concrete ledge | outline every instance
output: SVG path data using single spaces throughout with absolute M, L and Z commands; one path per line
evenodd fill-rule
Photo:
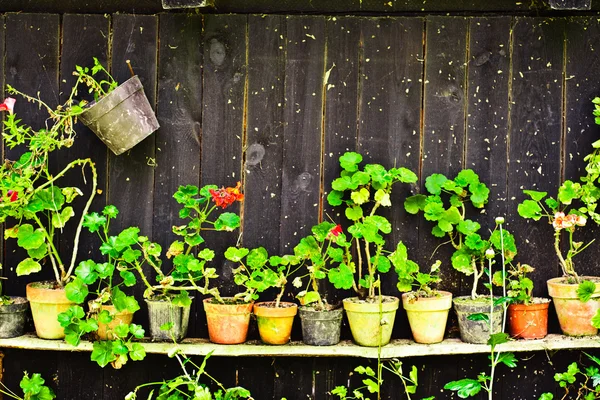
M 219 345 L 211 343 L 206 339 L 186 339 L 178 345 L 186 355 L 205 355 L 212 351 L 214 356 L 246 357 L 250 356 L 269 357 L 352 357 L 377 358 L 378 349 L 358 346 L 349 341 L 343 341 L 339 344 L 334 346 L 309 346 L 299 342 L 293 342 L 287 345 L 278 346 L 266 345 L 259 342 L 253 341 L 238 345 Z M 429 345 L 418 344 L 410 340 L 400 338 L 381 348 L 381 358 L 398 358 L 440 355 L 473 354 L 489 352 L 489 346 L 463 343 L 458 339 L 446 339 L 441 343 Z M 496 347 L 500 351 L 521 352 L 555 350 L 566 350 L 600 348 L 600 341 L 597 336 L 578 338 L 568 337 L 556 334 L 552 334 L 541 340 L 513 341 Z M 48 340 L 40 339 L 32 334 L 19 337 L 10 339 L 0 339 L 0 348 L 16 348 L 32 350 L 67 351 L 92 351 L 92 343 L 84 340 L 79 346 L 74 347 L 61 340 Z M 167 354 L 174 344 L 143 341 L 147 353 L 156 354 Z

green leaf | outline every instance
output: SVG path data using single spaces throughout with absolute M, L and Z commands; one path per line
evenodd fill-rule
M 309 304 L 314 303 L 320 300 L 322 298 L 321 297 L 318 292 L 312 291 L 308 291 L 301 297 L 302 299 L 302 304 Z
M 40 264 L 36 261 L 30 258 L 27 258 L 19 263 L 16 268 L 16 269 L 17 276 L 30 275 L 28 274 L 35 273 L 41 271 L 42 268 Z
M 125 338 L 128 336 L 129 332 L 129 326 L 126 324 L 121 323 L 113 328 L 113 333 L 120 338 Z
M 351 198 L 354 203 L 359 204 L 357 205 L 363 204 L 369 201 L 370 194 L 368 190 L 364 188 L 362 188 L 357 191 L 352 192 L 351 194 Z
M 75 270 L 76 276 L 85 284 L 90 285 L 94 283 L 99 277 L 96 264 L 93 260 L 85 260 L 80 263 Z
M 404 203 L 404 207 L 407 212 L 411 214 L 417 214 L 420 210 L 424 210 L 426 203 L 427 196 L 420 194 L 407 197 Z
M 134 245 L 138 242 L 139 232 L 139 227 L 130 227 L 125 229 L 120 233 L 117 236 L 114 244 L 116 249 L 119 251 L 121 251 L 130 246 Z
M 329 281 L 333 284 L 336 289 L 348 289 L 352 288 L 354 280 L 353 272 L 346 264 L 341 263 L 338 268 L 332 268 L 329 270 L 328 277 Z
M 357 206 L 353 207 L 350 207 L 346 208 L 345 213 L 346 216 L 349 220 L 354 221 L 359 221 L 363 216 L 363 211 L 361 207 Z
M 108 218 L 109 218 L 113 219 L 117 217 L 119 212 L 116 206 L 112 205 L 108 205 L 106 206 L 105 206 L 102 212 L 102 214 Z
M 533 219 L 537 222 L 542 216 L 542 209 L 536 201 L 532 200 L 524 200 L 520 205 L 519 203 L 517 210 L 519 215 L 524 218 L 529 218 Z
M 44 385 L 45 381 L 39 373 L 35 373 L 29 378 L 26 372 L 20 383 L 20 387 L 25 395 L 31 394 L 34 395 L 40 393 Z
M 460 171 L 454 181 L 460 186 L 465 187 L 480 183 L 479 182 L 479 178 L 477 174 L 471 169 L 465 169 L 461 171 Z
M 353 152 L 347 152 L 339 158 L 340 165 L 345 171 L 353 172 L 358 170 L 358 165 L 362 161 L 362 157 L 359 153 Z
M 471 397 L 476 395 L 480 392 L 482 388 L 481 384 L 478 380 L 470 379 L 465 378 L 465 379 L 450 382 L 445 385 L 444 388 L 449 390 L 456 391 L 460 398 L 466 398 Z
M 543 393 L 539 398 L 538 400 L 553 400 L 553 394 L 548 392 L 547 393 Z
M 134 274 L 130 271 L 125 270 L 121 270 L 119 274 L 123 280 L 124 285 L 128 287 L 130 287 L 135 286 L 136 282 L 136 278 Z
M 102 310 L 98 315 L 98 322 L 104 324 L 109 324 L 111 321 L 112 323 L 113 318 L 109 311 L 107 310 Z
M 480 224 L 471 220 L 466 219 L 468 220 L 460 221 L 458 224 L 457 228 L 458 232 L 459 232 L 466 236 L 477 232 L 480 228 Z
M 43 209 L 57 212 L 57 211 L 61 209 L 65 202 L 65 198 L 59 187 L 53 186 L 52 187 L 38 191 L 34 197 L 34 200 L 40 201 Z
M 560 202 L 566 205 L 570 205 L 574 199 L 578 199 L 581 195 L 581 186 L 579 183 L 575 183 L 567 179 L 560 187 L 558 191 L 558 195 L 557 197 Z
M 173 305 L 182 307 L 186 307 L 190 306 L 192 301 L 187 291 L 183 290 L 179 292 L 179 294 L 174 297 L 173 296 L 172 303 Z
M 333 190 L 328 194 L 327 198 L 328 204 L 335 207 L 336 206 L 340 206 L 342 203 L 343 195 L 343 191 Z
M 595 292 L 597 287 L 595 283 L 591 281 L 588 280 L 584 280 L 578 285 L 577 292 L 576 292 L 578 297 L 580 301 L 584 302 L 584 303 L 590 300 L 592 296 Z
M 485 313 L 474 313 L 467 316 L 467 319 L 471 321 L 481 321 L 488 322 L 489 320 L 489 315 Z
M 362 381 L 366 386 L 369 392 L 372 393 L 379 393 L 379 388 L 376 382 L 371 379 L 366 379 Z
M 236 213 L 227 212 L 220 215 L 215 222 L 214 225 L 215 230 L 220 231 L 232 231 L 240 226 L 240 218 Z
M 71 206 L 67 206 L 59 213 L 53 213 L 52 216 L 52 225 L 56 228 L 62 228 L 65 226 L 69 219 L 75 215 L 75 213 L 72 207 Z
M 443 185 L 448 179 L 444 175 L 435 173 L 431 175 L 426 178 L 425 186 L 429 193 L 437 195 L 441 194 Z
M 472 275 L 474 272 L 474 268 L 471 263 L 471 256 L 463 251 L 459 250 L 454 252 L 451 258 L 452 266 L 458 271 L 463 273 L 468 276 Z
M 498 345 L 499 344 L 507 343 L 509 340 L 509 334 L 501 332 L 503 333 L 499 333 L 491 334 L 489 340 L 488 338 L 487 344 L 494 347 Z
M 146 354 L 144 347 L 139 343 L 132 343 L 129 355 L 132 360 L 137 361 L 143 360 L 145 358 Z
M 32 225 L 28 224 L 24 224 L 19 227 L 17 234 L 18 241 L 18 245 L 26 250 L 30 250 L 37 249 L 45 243 L 45 237 L 43 231 L 40 229 L 34 230 Z
M 513 353 L 501 353 L 499 354 L 497 362 L 505 365 L 510 368 L 516 368 L 517 364 L 517 359 L 514 355 Z
M 486 203 L 487 203 L 490 191 L 484 183 L 478 183 L 470 184 L 469 188 L 471 195 L 470 199 L 474 207 L 479 208 L 483 208 Z
M 48 254 L 48 250 L 46 245 L 42 244 L 39 248 L 35 249 L 31 249 L 27 250 L 27 254 L 32 258 L 37 260 L 41 260 L 43 258 Z
M 392 203 L 391 202 L 390 195 L 383 190 L 379 188 L 375 193 L 374 197 L 375 201 L 381 204 L 381 206 L 387 207 L 391 207 Z
M 109 263 L 102 263 L 100 264 L 96 264 L 95 268 L 98 275 L 101 279 L 105 279 L 111 276 L 114 272 L 115 267 L 113 264 Z
M 472 250 L 479 251 L 483 250 L 486 246 L 486 242 L 482 240 L 481 236 L 476 233 L 468 235 L 465 239 L 465 244 L 468 248 Z
M 143 338 L 145 334 L 145 330 L 143 329 L 141 325 L 135 324 L 130 324 L 129 329 L 130 333 L 136 338 L 141 339 Z
M 225 257 L 230 261 L 238 263 L 243 260 L 243 259 L 249 252 L 250 251 L 246 248 L 242 248 L 230 247 L 226 250 L 225 255 Z
M 103 341 L 99 342 L 93 342 L 93 350 L 91 354 L 91 360 L 97 362 L 99 366 L 104 367 L 116 359 L 116 357 L 112 350 L 112 342 L 108 341 Z
M 83 303 L 89 292 L 87 287 L 84 282 L 79 276 L 65 286 L 65 294 L 68 299 L 78 304 Z

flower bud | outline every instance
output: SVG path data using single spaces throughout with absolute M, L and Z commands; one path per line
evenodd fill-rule
M 494 258 L 495 254 L 494 250 L 490 248 L 486 250 L 485 254 L 486 258 L 490 259 Z
M 503 224 L 505 221 L 504 217 L 496 217 L 495 220 L 496 224 Z

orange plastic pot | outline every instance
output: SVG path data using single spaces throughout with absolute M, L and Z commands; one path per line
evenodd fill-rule
M 54 288 L 54 282 L 34 282 L 26 285 L 26 296 L 29 301 L 31 309 L 37 336 L 43 339 L 61 339 L 65 337 L 64 329 L 58 321 L 58 314 L 67 311 L 69 307 L 76 304 L 67 299 L 64 288 Z
M 234 303 L 232 299 L 224 298 L 225 304 L 216 302 L 211 297 L 203 300 L 204 309 L 206 313 L 209 337 L 210 342 L 221 344 L 240 344 L 246 341 L 250 318 L 253 306 L 253 303 Z
M 259 333 L 262 341 L 267 344 L 279 345 L 286 344 L 290 341 L 293 322 L 298 308 L 296 304 L 287 302 L 281 302 L 279 307 L 275 307 L 275 302 L 261 302 L 254 305 L 254 314 L 256 315 Z
M 565 283 L 565 279 L 561 277 L 551 279 L 547 281 L 548 291 L 553 300 L 554 305 L 563 334 L 570 336 L 590 336 L 598 334 L 598 329 L 592 326 L 591 321 L 593 317 L 600 308 L 600 286 L 599 284 L 591 299 L 586 302 L 580 301 L 577 295 L 578 284 L 573 284 Z M 600 281 L 600 279 L 595 277 L 585 277 L 580 277 L 581 280 L 591 280 L 596 282 Z
M 511 336 L 516 339 L 542 339 L 547 335 L 548 317 L 548 312 L 550 301 L 547 299 L 541 299 L 543 302 L 528 304 L 510 304 L 508 308 L 508 316 L 509 332 Z
M 411 297 L 411 293 L 403 293 L 402 298 L 403 308 L 406 310 L 409 323 L 415 342 L 426 344 L 438 343 L 443 340 L 449 311 L 452 306 L 452 293 L 445 291 L 438 291 L 439 296 L 431 297 L 421 297 L 417 298 Z
M 123 324 L 128 325 L 132 323 L 134 314 L 126 310 L 118 312 L 113 305 L 103 305 L 100 307 L 100 311 L 107 310 L 113 318 L 111 322 L 107 324 L 98 322 L 98 329 L 96 335 L 99 340 L 113 340 L 112 332 L 118 325 Z

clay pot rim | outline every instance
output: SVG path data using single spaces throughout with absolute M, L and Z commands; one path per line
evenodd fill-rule
M 343 306 L 346 311 L 364 313 L 379 313 L 379 302 L 374 302 L 372 303 L 361 300 L 357 297 L 351 297 L 343 299 Z M 388 300 L 381 303 L 381 312 L 394 312 L 399 308 L 400 300 L 398 297 L 392 296 L 382 296 L 383 299 Z
M 269 307 L 268 305 L 276 303 L 274 301 L 270 301 L 264 302 L 255 303 L 253 307 L 254 314 L 258 317 L 292 317 L 296 315 L 298 310 L 298 307 L 296 303 L 286 302 L 280 302 L 280 307 Z M 285 307 L 281 307 L 281 305 L 285 305 Z
M 70 300 L 66 297 L 66 292 L 64 288 L 52 288 L 36 287 L 37 285 L 46 283 L 54 281 L 42 281 L 38 282 L 32 282 L 26 285 L 26 295 L 27 299 L 30 302 L 58 304 L 74 304 L 76 303 Z

